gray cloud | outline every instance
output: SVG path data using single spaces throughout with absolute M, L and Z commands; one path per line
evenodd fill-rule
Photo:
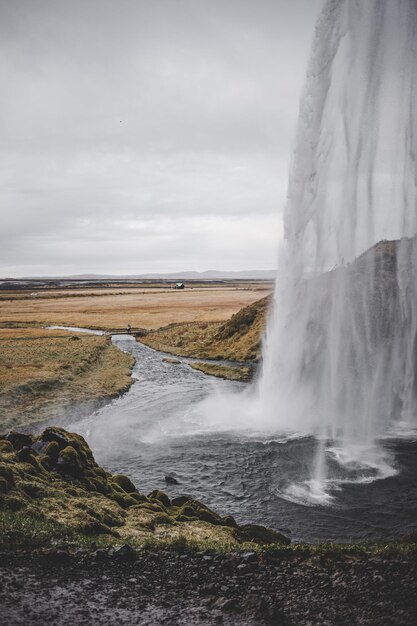
M 275 252 L 281 232 L 279 213 L 284 205 L 290 149 L 314 22 L 321 0 L 44 0 L 3 0 L 0 4 L 0 78 L 2 82 L 0 168 L 1 241 L 0 260 L 2 275 L 51 273 L 172 271 L 178 269 L 235 269 L 272 267 L 275 263 Z

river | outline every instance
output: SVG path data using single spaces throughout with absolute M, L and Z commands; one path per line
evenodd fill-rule
M 239 523 L 258 523 L 286 532 L 293 540 L 310 542 L 325 541 L 371 541 L 397 538 L 417 531 L 417 440 L 386 440 L 383 444 L 395 459 L 397 475 L 368 483 L 343 485 L 330 506 L 306 506 L 282 497 L 283 485 L 309 472 L 308 461 L 316 444 L 313 438 L 300 433 L 291 437 L 273 436 L 269 433 L 240 430 L 214 418 L 207 421 L 203 412 L 198 411 L 199 403 L 213 393 L 221 399 L 223 394 L 243 391 L 245 384 L 216 379 L 192 369 L 185 358 L 178 358 L 179 364 L 166 363 L 162 359 L 167 356 L 135 341 L 132 336 L 113 336 L 114 344 L 135 357 L 134 382 L 128 392 L 92 414 L 67 426 L 87 439 L 98 462 L 112 472 L 127 474 L 142 493 L 162 488 L 171 497 L 188 493 L 222 514 L 232 514 Z M 165 475 L 174 476 L 180 485 L 166 485 Z

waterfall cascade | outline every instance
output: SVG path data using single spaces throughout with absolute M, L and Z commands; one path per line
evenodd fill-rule
M 280 429 L 314 432 L 319 441 L 312 477 L 303 488 L 313 498 L 325 500 L 329 462 L 367 480 L 392 470 L 376 443 L 389 429 L 417 427 L 417 189 L 417 0 L 327 0 L 318 20 L 301 108 L 285 218 L 286 239 L 281 251 L 275 301 L 265 341 L 263 367 L 257 390 L 257 412 L 269 415 Z

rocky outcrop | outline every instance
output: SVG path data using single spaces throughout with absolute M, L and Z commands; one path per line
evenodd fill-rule
M 190 496 L 182 496 L 171 500 L 166 493 L 156 490 L 147 495 L 141 493 L 128 477 L 120 474 L 112 475 L 97 464 L 87 443 L 81 436 L 55 427 L 49 427 L 38 436 L 12 432 L 0 439 L 0 509 L 56 522 L 85 534 L 129 538 L 138 540 L 183 538 L 197 541 L 233 545 L 248 541 L 260 544 L 279 543 L 289 543 L 288 539 L 279 533 L 260 526 L 251 525 L 239 526 L 231 516 L 221 516 Z

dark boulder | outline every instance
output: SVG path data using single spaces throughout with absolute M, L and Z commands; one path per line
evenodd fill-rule
M 53 428 L 55 427 L 50 427 L 45 429 L 41 436 L 41 440 L 46 442 L 50 442 L 54 441 L 58 443 L 60 449 L 67 447 L 70 443 L 70 439 L 63 429 Z
M 238 537 L 241 541 L 245 541 L 254 542 L 262 544 L 270 544 L 277 543 L 287 545 L 292 542 L 289 538 L 278 532 L 260 525 L 252 524 L 247 524 L 238 527 L 235 532 Z
M 27 434 L 16 432 L 18 431 L 10 431 L 6 437 L 6 440 L 10 442 L 15 450 L 20 450 L 24 447 L 28 447 L 32 446 L 33 440 L 31 436 Z
M 170 485 L 177 485 L 181 484 L 175 477 L 168 475 L 166 476 L 165 477 L 165 482 Z

